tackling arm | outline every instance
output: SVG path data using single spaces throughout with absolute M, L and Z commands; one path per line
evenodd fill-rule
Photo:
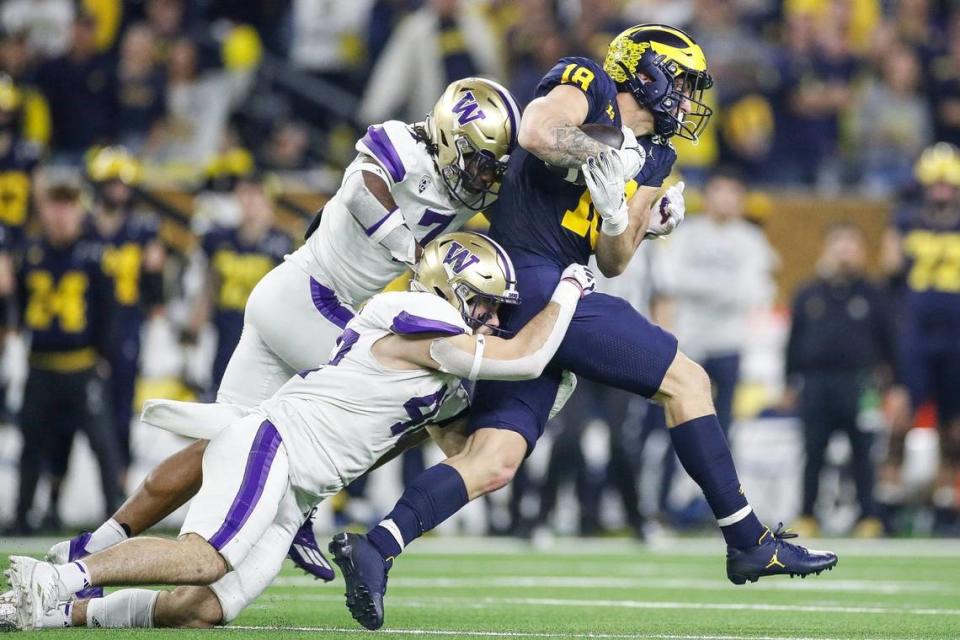
M 468 379 L 523 380 L 539 377 L 559 347 L 581 297 L 593 289 L 593 276 L 583 265 L 571 265 L 565 271 L 553 294 L 550 303 L 525 325 L 514 338 L 508 340 L 495 337 L 461 335 L 410 344 L 409 360 L 421 366 L 436 369 Z
M 384 246 L 396 261 L 412 265 L 416 261 L 417 245 L 414 235 L 406 225 L 401 211 L 390 191 L 391 180 L 382 167 L 371 160 L 362 163 L 362 170 L 351 173 L 344 180 L 340 190 L 346 207 L 371 240 Z

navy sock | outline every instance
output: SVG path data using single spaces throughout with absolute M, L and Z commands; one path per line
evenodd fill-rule
M 738 478 L 730 449 L 716 415 L 708 415 L 680 424 L 668 430 L 675 450 L 682 465 L 689 475 L 700 487 L 717 520 L 727 544 L 736 548 L 742 549 L 757 545 L 759 540 L 766 530 L 750 507 Z
M 466 486 L 460 474 L 451 466 L 441 463 L 424 470 L 405 490 L 393 509 L 382 522 L 368 532 L 367 537 L 387 561 L 398 556 L 406 545 L 426 532 L 431 530 L 451 516 L 469 502 Z

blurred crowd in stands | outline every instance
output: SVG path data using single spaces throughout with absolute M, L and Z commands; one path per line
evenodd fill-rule
M 864 229 L 841 219 L 827 229 L 815 277 L 792 293 L 792 326 L 785 346 L 783 399 L 768 403 L 767 416 L 800 416 L 806 457 L 798 525 L 810 534 L 833 505 L 816 502 L 832 433 L 846 433 L 857 514 L 850 526 L 860 536 L 903 530 L 899 506 L 910 501 L 899 479 L 907 433 L 930 399 L 940 414 L 926 420 L 940 429 L 941 471 L 917 502 L 931 507 L 932 519 L 918 530 L 956 534 L 960 485 L 960 192 L 960 152 L 945 143 L 960 144 L 960 9 L 955 2 L 926 0 L 420 0 L 3 0 L 0 11 L 0 287 L 8 327 L 31 334 L 26 387 L 15 417 L 25 435 L 12 531 L 58 528 L 57 498 L 76 429 L 95 445 L 108 510 L 121 500 L 131 456 L 129 433 L 145 323 L 161 316 L 175 326 L 180 345 L 192 346 L 213 326 L 212 366 L 192 386 L 200 397 L 214 389 L 241 330 L 244 304 L 251 288 L 299 239 L 313 208 L 285 197 L 287 193 L 331 194 L 366 125 L 392 118 L 419 122 L 451 80 L 479 74 L 505 82 L 523 106 L 531 99 L 540 77 L 565 54 L 602 58 L 608 43 L 621 29 L 645 21 L 683 26 L 703 45 L 716 85 L 708 97 L 717 115 L 698 145 L 678 140 L 678 172 L 699 190 L 686 222 L 670 239 L 640 252 L 629 273 L 604 285 L 677 333 L 686 352 L 702 361 L 714 381 L 718 414 L 727 430 L 735 421 L 735 396 L 755 317 L 773 307 L 779 258 L 749 210 L 748 187 L 897 199 L 884 241 L 880 282 L 869 279 Z M 623 500 L 622 521 L 639 537 L 650 535 L 650 513 L 658 523 L 679 527 L 709 521 L 697 500 L 679 506 L 669 497 L 675 464 L 671 451 L 658 458 L 654 475 L 640 469 L 644 445 L 666 426 L 656 405 L 584 383 L 558 422 L 546 472 L 515 484 L 506 518 L 494 529 L 525 534 L 548 529 L 564 476 L 577 478 L 581 533 L 594 534 L 608 527 L 599 508 L 604 487 L 616 488 Z M 50 478 L 51 498 L 45 516 L 30 513 L 40 475 Z M 643 506 L 639 477 L 656 477 L 653 505 Z M 596 429 L 606 430 L 606 453 L 590 452 Z M 416 452 L 404 458 L 404 474 L 414 474 L 423 464 Z M 76 282 L 56 279 L 67 268 L 87 274 Z M 183 231 L 163 229 L 173 219 Z M 348 515 L 348 499 L 335 504 Z
M 717 85 L 710 98 L 718 114 L 701 143 L 681 149 L 681 168 L 696 178 L 715 163 L 738 165 L 754 181 L 832 189 L 855 187 L 877 195 L 889 194 L 906 178 L 919 151 L 935 140 L 960 143 L 960 11 L 947 0 L 683 0 L 667 3 L 638 0 L 354 0 L 348 3 L 319 0 L 126 0 L 5 0 L 0 9 L 0 70 L 12 77 L 25 97 L 23 132 L 56 160 L 76 162 L 91 145 L 122 143 L 151 163 L 195 172 L 206 167 L 224 147 L 239 144 L 251 149 L 262 166 L 290 170 L 305 169 L 320 161 L 342 166 L 348 158 L 356 130 L 385 119 L 420 120 L 449 80 L 480 74 L 505 82 L 523 104 L 529 100 L 541 75 L 562 55 L 589 55 L 599 60 L 613 35 L 637 22 L 665 22 L 688 29 L 704 47 Z

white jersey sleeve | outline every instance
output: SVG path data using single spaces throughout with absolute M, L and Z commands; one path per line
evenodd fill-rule
M 404 223 L 419 245 L 425 245 L 439 234 L 460 229 L 476 212 L 464 206 L 452 197 L 436 169 L 435 160 L 414 126 L 396 121 L 371 126 L 356 145 L 359 155 L 345 171 L 345 179 L 375 162 L 380 176 L 390 184 L 390 193 L 400 210 Z M 321 283 L 334 290 L 341 300 L 352 306 L 359 305 L 377 293 L 406 270 L 407 265 L 394 259 L 390 251 L 375 240 L 376 226 L 363 227 L 346 206 L 344 196 L 338 192 L 324 205 L 318 228 L 290 259 Z
M 438 296 L 428 293 L 410 291 L 406 292 L 392 292 L 374 296 L 363 309 L 360 315 L 362 321 L 371 327 L 401 335 L 434 334 L 455 335 L 473 333 L 456 308 Z
M 456 335 L 471 332 L 456 309 L 435 295 L 418 292 L 392 292 L 374 296 L 358 316 L 349 321 L 327 365 L 296 375 L 260 408 L 278 429 L 291 456 L 291 476 L 297 488 L 312 495 L 321 495 L 332 490 L 319 472 L 318 458 L 327 461 L 335 467 L 344 485 L 364 473 L 404 435 L 436 422 L 451 419 L 463 413 L 468 405 L 466 392 L 457 376 L 426 368 L 395 369 L 384 366 L 373 354 L 372 347 L 379 339 L 391 334 L 403 335 L 436 334 Z
M 394 121 L 389 121 L 381 125 L 373 125 L 369 126 L 365 135 L 356 142 L 355 149 L 377 163 L 384 171 L 389 180 L 391 189 L 402 182 L 406 177 L 407 169 L 404 163 L 404 157 L 400 155 L 402 150 L 407 158 L 409 164 L 415 164 L 410 162 L 412 154 L 405 137 L 414 138 L 413 133 L 405 124 Z

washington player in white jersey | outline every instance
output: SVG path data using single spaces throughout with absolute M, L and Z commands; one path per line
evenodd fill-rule
M 442 235 L 426 247 L 411 291 L 377 294 L 346 327 L 326 365 L 295 375 L 277 393 L 215 436 L 203 455 L 204 482 L 190 507 L 179 540 L 137 537 L 80 561 L 57 565 L 23 557 L 11 556 L 8 574 L 12 589 L 0 602 L 0 626 L 29 629 L 84 625 L 93 627 L 206 626 L 232 621 L 277 575 L 288 547 L 302 521 L 304 512 L 366 471 L 401 438 L 431 425 L 440 425 L 464 414 L 469 404 L 461 379 L 529 380 L 540 375 L 561 342 L 580 299 L 594 288 L 593 277 L 585 267 L 573 264 L 565 270 L 548 305 L 510 340 L 491 335 L 498 326 L 498 306 L 519 303 L 513 266 L 503 249 L 481 234 L 462 232 Z M 94 600 L 71 601 L 73 594 L 87 587 L 140 584 L 201 585 L 161 592 L 128 588 Z
M 146 403 L 142 421 L 199 440 L 161 463 L 113 517 L 96 530 L 55 546 L 48 556 L 56 562 L 75 560 L 144 531 L 194 496 L 201 483 L 201 458 L 208 439 L 266 399 L 298 371 L 320 365 L 358 306 L 413 264 L 420 249 L 440 234 L 459 229 L 468 219 L 495 201 L 509 154 L 516 146 L 519 109 L 508 91 L 495 82 L 477 77 L 451 83 L 424 122 L 410 125 L 394 121 L 372 126 L 356 145 L 358 156 L 345 173 L 341 186 L 310 227 L 306 244 L 263 278 L 253 290 L 246 305 L 242 337 L 227 366 L 215 405 L 158 400 Z M 330 581 L 334 572 L 323 559 L 308 521 L 290 556 L 298 566 L 317 577 Z M 306 555 L 300 551 L 305 545 L 314 549 Z

